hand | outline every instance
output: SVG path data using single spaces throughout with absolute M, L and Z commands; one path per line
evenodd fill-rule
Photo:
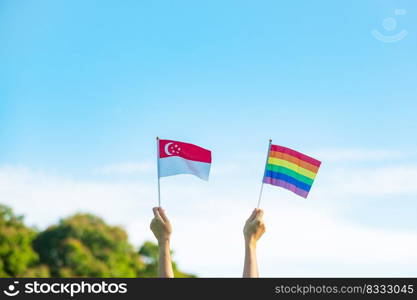
M 256 208 L 252 213 L 248 220 L 246 222 L 243 230 L 246 244 L 253 246 L 257 244 L 256 243 L 264 233 L 265 231 L 265 225 L 263 219 L 263 214 L 264 214 L 263 210 Z
M 172 232 L 172 227 L 166 215 L 164 210 L 160 207 L 153 207 L 154 217 L 151 222 L 150 227 L 155 236 L 158 241 L 158 243 L 161 243 L 166 242 L 170 240 L 170 236 Z

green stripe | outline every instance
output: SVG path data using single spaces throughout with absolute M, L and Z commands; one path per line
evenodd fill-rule
M 287 168 L 280 166 L 269 164 L 267 164 L 267 170 L 275 172 L 282 173 L 288 176 L 290 176 L 300 181 L 309 185 L 313 185 L 312 184 L 314 180 Z

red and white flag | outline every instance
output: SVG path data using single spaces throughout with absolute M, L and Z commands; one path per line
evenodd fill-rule
M 159 142 L 158 173 L 159 177 L 163 177 L 181 174 L 191 174 L 208 181 L 211 163 L 211 151 L 192 144 L 177 141 L 160 139 Z

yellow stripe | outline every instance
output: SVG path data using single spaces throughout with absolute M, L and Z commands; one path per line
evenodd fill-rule
M 276 165 L 278 166 L 282 166 L 292 170 L 305 176 L 309 178 L 314 179 L 316 175 L 317 174 L 313 172 L 288 161 L 271 157 L 269 157 L 268 162 L 268 164 Z

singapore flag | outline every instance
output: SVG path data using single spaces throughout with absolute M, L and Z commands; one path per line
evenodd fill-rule
M 211 163 L 211 151 L 192 144 L 169 140 L 159 139 L 159 144 L 158 171 L 159 177 L 163 177 L 180 174 L 191 174 L 208 181 Z

